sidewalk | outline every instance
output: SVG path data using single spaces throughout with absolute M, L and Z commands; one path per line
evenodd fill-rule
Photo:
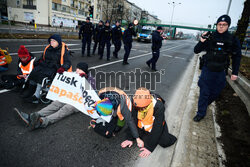
M 194 167 L 215 167 L 220 166 L 219 156 L 217 149 L 216 136 L 214 120 L 213 115 L 214 105 L 212 105 L 208 108 L 206 117 L 198 123 L 193 121 L 193 117 L 195 116 L 197 110 L 197 106 L 199 94 L 199 88 L 197 84 L 199 78 L 200 71 L 198 68 L 198 60 L 195 68 L 196 68 L 193 80 L 187 100 L 187 104 L 184 112 L 182 125 L 181 127 L 180 134 L 178 138 L 178 144 L 177 142 L 175 153 L 171 167 L 181 167 L 185 166 Z

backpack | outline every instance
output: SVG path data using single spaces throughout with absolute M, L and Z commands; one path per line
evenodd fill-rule
M 7 50 L 8 49 L 4 50 L 0 48 L 0 54 L 5 56 L 7 64 L 10 64 L 12 62 L 12 58 L 9 54 Z

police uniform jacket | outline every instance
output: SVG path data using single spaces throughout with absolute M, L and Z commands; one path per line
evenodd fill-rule
M 79 38 L 82 34 L 82 36 L 87 35 L 92 36 L 94 28 L 93 27 L 92 23 L 88 22 L 90 23 L 86 23 L 81 26 L 79 33 Z
M 103 28 L 103 26 L 97 25 L 95 29 L 94 30 L 94 40 L 95 42 L 99 42 L 101 37 L 101 31 Z
M 127 28 L 124 32 L 123 39 L 124 44 L 131 43 L 133 42 L 133 40 L 132 36 L 136 36 L 136 34 L 133 29 L 128 28 L 128 30 Z
M 111 39 L 112 31 L 110 27 L 111 26 L 104 26 L 104 27 L 101 31 L 101 41 L 110 41 Z
M 241 53 L 241 49 L 239 40 L 234 36 L 227 31 L 221 34 L 216 31 L 217 32 L 212 33 L 210 38 L 208 39 L 204 42 L 199 41 L 197 45 L 194 48 L 194 53 L 198 54 L 202 51 L 206 51 L 206 53 L 204 56 L 205 66 L 211 71 L 215 72 L 219 72 L 223 66 L 227 66 L 228 65 L 230 61 L 229 56 L 231 56 L 232 60 L 232 74 L 234 75 L 238 75 L 239 66 L 240 66 Z
M 158 31 L 154 31 L 152 34 L 152 50 L 154 51 L 155 50 L 159 50 L 160 49 L 162 45 L 162 41 L 163 39 Z
M 115 26 L 112 30 L 112 41 L 116 41 L 121 40 L 122 35 L 122 31 L 120 26 Z

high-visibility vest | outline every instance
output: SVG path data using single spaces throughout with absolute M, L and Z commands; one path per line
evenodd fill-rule
M 151 131 L 153 127 L 153 125 L 155 118 L 153 115 L 154 113 L 154 107 L 157 101 L 153 98 L 153 104 L 151 109 L 148 110 L 150 111 L 148 111 L 146 116 L 143 120 L 139 120 L 138 118 L 138 122 L 137 126 L 142 129 L 143 127 L 145 131 L 151 132 Z
M 34 64 L 35 58 L 34 58 L 26 65 L 24 67 L 20 61 L 19 66 L 21 70 L 23 75 L 29 75 L 33 69 L 34 68 Z M 21 78 L 17 76 L 18 79 L 22 79 Z
M 4 56 L 0 56 L 0 66 L 6 65 L 7 63 L 6 57 Z
M 62 44 L 61 55 L 60 64 L 63 65 L 64 60 L 65 48 L 65 46 L 67 50 L 69 50 L 67 46 L 63 41 Z M 45 54 L 46 50 L 51 46 L 50 44 L 46 46 L 43 54 L 43 60 L 45 60 Z M 68 70 L 68 72 L 72 72 L 72 65 Z
M 104 88 L 99 91 L 99 96 L 102 93 L 104 93 L 108 91 L 112 91 L 116 92 L 121 96 L 119 97 L 117 98 L 126 98 L 126 104 L 128 108 L 130 111 L 131 113 L 132 109 L 132 104 L 130 99 L 126 93 L 120 89 L 115 87 L 108 87 Z M 124 118 L 122 114 L 121 115 L 121 110 L 120 103 L 117 108 L 117 115 L 120 120 L 123 120 Z

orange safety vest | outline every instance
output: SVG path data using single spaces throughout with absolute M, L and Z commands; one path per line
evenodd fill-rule
M 0 56 L 0 66 L 6 65 L 7 63 L 6 57 L 4 56 Z
M 67 50 L 69 50 L 67 46 L 63 41 L 62 44 L 61 55 L 60 64 L 63 65 L 64 60 L 65 48 L 65 46 Z M 47 45 L 44 51 L 43 56 L 43 60 L 45 60 L 45 54 L 46 50 L 50 47 L 50 43 L 49 45 Z M 68 72 L 72 72 L 72 65 L 68 70 Z
M 19 66 L 21 70 L 23 75 L 29 75 L 33 69 L 34 68 L 34 64 L 35 58 L 34 58 L 25 66 L 24 67 L 20 61 Z M 18 79 L 22 79 L 21 78 L 17 76 Z
M 151 132 L 151 130 L 152 130 L 155 117 L 153 116 L 154 112 L 154 107 L 157 101 L 153 98 L 153 102 L 152 109 L 151 107 L 147 113 L 146 117 L 142 120 L 139 120 L 138 118 L 138 124 L 137 124 L 139 128 L 142 128 L 140 129 L 144 128 L 145 131 Z
M 125 92 L 118 88 L 114 87 L 107 87 L 105 88 L 104 88 L 99 91 L 99 95 L 102 93 L 109 91 L 112 91 L 117 92 L 120 96 L 124 95 L 122 96 L 126 98 L 126 104 L 128 108 L 130 111 L 131 113 L 132 109 L 132 104 L 130 99 Z M 121 110 L 120 105 L 119 103 L 117 110 L 117 115 L 120 120 L 123 120 L 124 118 L 122 114 L 121 115 Z

